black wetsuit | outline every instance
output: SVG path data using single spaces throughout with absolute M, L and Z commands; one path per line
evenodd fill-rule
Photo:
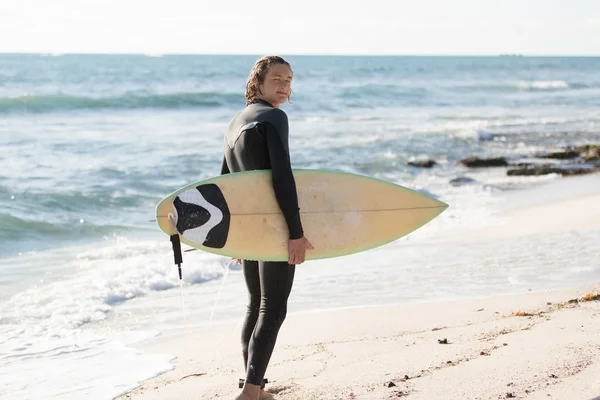
M 258 99 L 234 116 L 230 123 L 226 133 L 221 174 L 253 170 L 266 169 L 272 170 L 273 187 L 276 198 L 287 223 L 290 240 L 304 237 L 300 218 L 296 188 L 290 161 L 288 143 L 288 122 L 286 113 L 263 100 Z M 243 269 L 247 287 L 249 292 L 249 302 L 242 332 L 242 347 L 246 373 L 246 383 L 261 385 L 274 347 L 279 330 L 285 318 L 287 310 L 287 302 L 293 283 L 295 266 L 284 262 L 268 262 L 243 260 Z

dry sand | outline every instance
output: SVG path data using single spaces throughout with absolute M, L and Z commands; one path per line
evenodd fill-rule
M 266 388 L 279 400 L 304 399 L 391 399 L 405 397 L 412 399 L 499 399 L 503 398 L 560 399 L 592 399 L 600 396 L 600 301 L 589 301 L 569 304 L 569 300 L 600 292 L 591 287 L 548 293 L 539 293 L 490 299 L 384 307 L 339 310 L 291 315 L 284 325 L 267 374 L 270 381 Z M 145 345 L 144 351 L 175 353 L 178 357 L 173 371 L 143 383 L 141 387 L 123 398 L 144 399 L 234 399 L 238 391 L 237 380 L 243 377 L 238 328 L 228 327 Z M 202 374 L 185 378 L 189 374 Z

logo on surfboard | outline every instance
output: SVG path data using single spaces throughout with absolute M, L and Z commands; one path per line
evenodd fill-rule
M 173 203 L 176 213 L 176 229 L 184 238 L 192 242 L 201 244 L 204 246 L 212 248 L 222 248 L 226 245 L 230 222 L 230 212 L 224 197 L 218 186 L 214 184 L 204 184 L 180 193 L 173 199 Z

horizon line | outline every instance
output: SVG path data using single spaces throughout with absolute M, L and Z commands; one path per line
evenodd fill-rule
M 288 56 L 321 57 L 517 57 L 589 57 L 591 58 L 600 57 L 600 54 L 570 54 L 516 53 L 489 53 L 481 54 L 459 53 L 428 53 L 424 54 L 392 53 L 371 54 L 365 53 L 291 53 L 275 52 L 253 53 L 236 53 L 184 52 L 116 52 L 112 53 L 106 52 L 82 52 L 78 51 L 60 52 L 45 51 L 37 52 L 26 51 L 20 52 L 9 51 L 11 52 L 0 51 L 0 55 L 31 55 L 52 56 L 75 55 L 103 55 L 112 56 L 117 55 L 132 56 L 136 55 L 141 56 L 153 57 L 172 56 L 259 56 L 277 54 Z

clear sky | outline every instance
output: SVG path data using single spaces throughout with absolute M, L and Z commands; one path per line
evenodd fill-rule
M 349 0 L 343 1 L 321 0 L 52 0 L 0 0 L 0 52 L 67 53 L 136 53 L 282 54 L 456 54 L 467 55 L 513 53 L 532 55 L 600 55 L 600 0 Z

